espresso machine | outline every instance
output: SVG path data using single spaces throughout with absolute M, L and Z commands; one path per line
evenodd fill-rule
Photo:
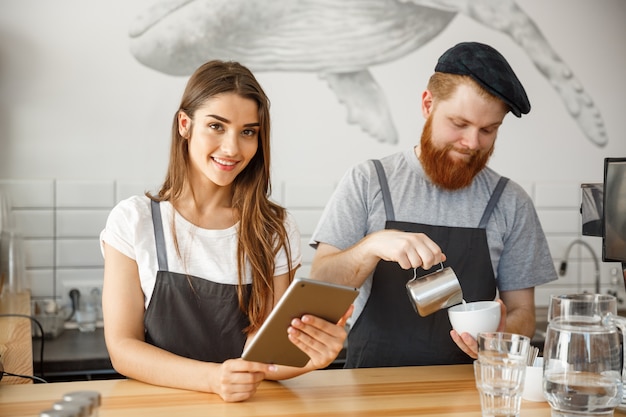
M 602 262 L 620 262 L 625 287 L 626 285 L 626 157 L 619 158 L 604 158 L 604 182 L 599 184 L 581 184 L 582 196 L 581 212 L 582 216 L 582 234 L 588 236 L 597 236 L 602 238 Z

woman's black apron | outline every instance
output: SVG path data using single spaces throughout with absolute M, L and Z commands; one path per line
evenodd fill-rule
M 404 270 L 395 262 L 380 261 L 374 272 L 371 293 L 361 314 L 349 333 L 346 363 L 347 368 L 471 363 L 472 359 L 453 342 L 449 334 L 451 327 L 446 308 L 423 318 L 415 310 L 407 294 L 406 283 L 413 277 L 414 269 Z M 501 177 L 493 192 L 477 228 L 439 226 L 396 221 L 387 180 L 381 162 L 374 160 L 381 187 L 387 219 L 385 228 L 425 234 L 440 246 L 447 259 L 444 265 L 452 267 L 459 280 L 465 301 L 494 300 L 496 293 L 496 284 L 487 241 L 486 230 L 487 223 L 508 179 Z M 429 271 L 417 270 L 417 276 L 423 276 L 439 268 L 438 264 Z
M 240 357 L 246 340 L 244 330 L 249 324 L 248 316 L 239 309 L 237 290 L 237 286 L 217 283 L 201 278 L 168 271 L 167 256 L 159 202 L 152 201 L 152 213 L 159 270 L 156 277 L 156 281 L 152 296 L 144 317 L 145 335 L 146 342 L 181 356 L 203 361 L 220 363 L 228 359 Z M 250 284 L 246 288 L 246 297 L 248 297 Z

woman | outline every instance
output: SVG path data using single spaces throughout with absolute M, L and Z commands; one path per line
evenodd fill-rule
M 240 401 L 251 398 L 262 379 L 280 380 L 328 366 L 340 351 L 346 338 L 345 323 L 352 309 L 336 324 L 308 315 L 294 319 L 288 333 L 291 341 L 312 358 L 303 369 L 249 362 L 240 358 L 245 344 L 250 341 L 290 283 L 300 262 L 300 236 L 295 223 L 285 209 L 270 201 L 270 131 L 269 100 L 250 71 L 238 63 L 211 61 L 198 68 L 190 78 L 173 121 L 171 153 L 167 176 L 158 194 L 132 197 L 119 203 L 111 212 L 101 236 L 105 265 L 103 293 L 103 307 L 106 343 L 115 371 L 131 378 L 158 385 L 216 393 L 226 401 Z

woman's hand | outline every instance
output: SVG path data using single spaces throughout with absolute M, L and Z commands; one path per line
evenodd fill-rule
M 255 393 L 259 385 L 267 373 L 275 371 L 276 367 L 272 365 L 246 361 L 242 359 L 232 359 L 219 364 L 217 372 L 211 374 L 213 379 L 211 382 L 211 391 L 217 394 L 226 402 L 235 402 L 244 401 L 252 397 Z
M 291 325 L 288 329 L 288 336 L 291 341 L 311 358 L 308 366 L 318 369 L 324 368 L 331 364 L 337 357 L 344 345 L 347 334 L 345 327 L 347 321 L 351 316 L 355 307 L 352 305 L 338 322 L 334 324 L 315 316 L 309 315 L 305 315 L 301 318 L 292 320 Z

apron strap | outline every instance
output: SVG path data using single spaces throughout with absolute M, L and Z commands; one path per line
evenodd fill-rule
M 372 160 L 376 169 L 379 181 L 381 188 L 383 199 L 386 215 L 387 221 L 395 221 L 395 215 L 394 211 L 390 192 L 387 179 L 382 164 L 379 160 Z
M 382 163 L 378 160 L 372 160 L 376 169 L 382 193 L 386 216 L 388 221 L 395 221 L 395 215 L 389 187 Z M 509 179 L 501 176 L 492 194 L 481 219 L 478 228 L 485 229 L 495 207 L 498 202 L 503 191 Z
M 155 236 L 156 247 L 159 270 L 162 271 L 168 271 L 167 253 L 165 244 L 164 235 L 161 212 L 160 207 L 160 203 L 151 199 L 152 218 Z
M 486 207 L 482 217 L 479 224 L 478 228 L 486 229 L 488 221 L 496 205 L 499 200 L 504 188 L 506 185 L 509 179 L 501 176 L 496 186 Z

